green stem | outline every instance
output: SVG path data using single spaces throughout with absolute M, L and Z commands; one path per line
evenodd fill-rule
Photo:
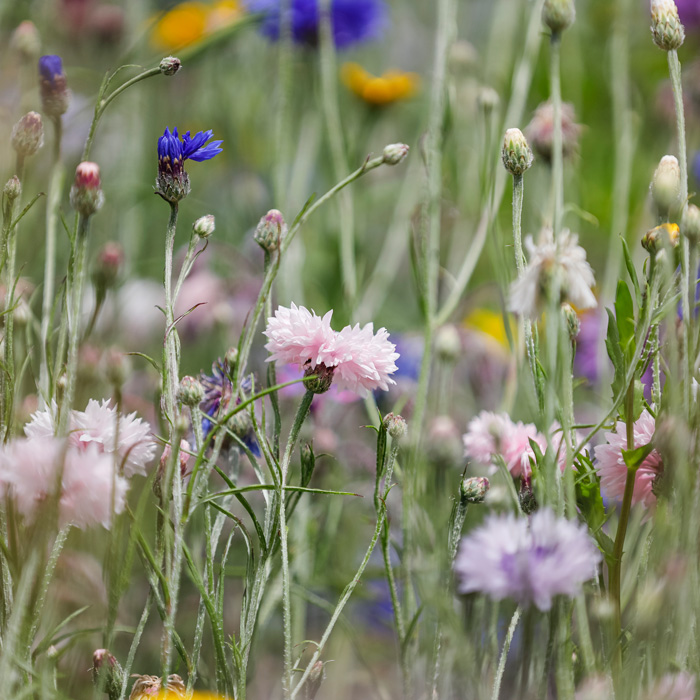
M 560 73 L 560 59 L 561 35 L 553 31 L 550 42 L 550 98 L 552 103 L 553 117 L 552 152 L 552 172 L 553 202 L 554 206 L 552 227 L 555 240 L 561 230 L 563 206 L 563 146 L 562 123 L 562 103 Z
M 507 631 L 500 657 L 491 697 L 492 700 L 498 700 L 508 653 L 517 625 L 521 615 L 521 606 L 517 607 L 514 613 Z

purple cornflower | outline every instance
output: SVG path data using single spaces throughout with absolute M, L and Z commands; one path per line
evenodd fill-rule
M 582 583 L 595 576 L 601 556 L 585 527 L 555 515 L 549 508 L 538 511 L 528 519 L 517 518 L 513 515 L 491 516 L 484 524 L 462 540 L 454 566 L 458 581 L 458 590 L 462 593 L 482 592 L 497 600 L 511 598 L 522 604 L 534 603 L 541 611 L 550 610 L 554 596 L 561 594 L 572 597 L 578 594 Z
M 213 418 L 219 417 L 219 411 L 222 404 L 230 407 L 230 403 L 233 396 L 233 386 L 226 361 L 219 359 L 212 366 L 212 374 L 200 373 L 200 381 L 205 391 L 204 398 L 200 404 L 200 409 L 205 415 L 202 420 L 202 428 L 205 439 L 214 426 Z M 250 423 L 248 413 L 240 410 L 233 418 L 229 427 L 242 441 L 255 456 L 261 456 L 260 448 L 255 438 L 252 424 Z M 243 391 L 247 393 L 252 390 L 252 380 L 248 377 L 240 384 Z M 236 404 L 240 404 L 240 399 L 236 398 Z
M 193 138 L 188 130 L 180 140 L 177 129 L 173 129 L 172 134 L 166 126 L 163 136 L 158 139 L 158 176 L 156 182 L 156 192 L 169 202 L 177 202 L 188 194 L 190 188 L 188 175 L 184 168 L 184 161 L 191 160 L 198 162 L 211 159 L 223 151 L 220 147 L 221 140 L 208 142 L 213 136 L 212 130 L 197 133 Z
M 387 24 L 387 7 L 384 0 L 331 0 L 331 21 L 334 41 L 336 48 L 345 48 L 362 41 L 379 38 Z M 314 46 L 318 44 L 319 34 L 319 0 L 288 0 L 292 38 L 295 43 Z M 261 32 L 275 41 L 280 37 L 281 13 L 281 0 L 246 0 L 249 12 L 264 14 Z
M 67 110 L 69 101 L 69 93 L 65 74 L 62 65 L 62 59 L 57 55 L 45 55 L 40 58 L 38 63 L 39 73 L 39 84 L 43 110 L 45 114 L 54 118 L 58 118 Z

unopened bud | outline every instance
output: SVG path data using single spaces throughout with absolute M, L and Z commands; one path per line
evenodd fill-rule
M 649 253 L 654 254 L 661 252 L 663 248 L 669 247 L 674 248 L 678 246 L 680 233 L 678 225 L 674 223 L 664 223 L 648 231 L 642 239 L 642 245 Z
M 530 168 L 534 159 L 532 151 L 524 135 L 520 129 L 516 128 L 510 128 L 505 133 L 502 151 L 502 159 L 505 169 L 513 175 L 522 175 L 526 170 Z
M 697 244 L 700 240 L 700 208 L 693 204 L 689 204 L 684 211 L 681 224 L 681 233 L 693 243 Z
M 123 669 L 115 657 L 106 649 L 98 649 L 93 654 L 93 659 L 92 676 L 95 686 L 111 698 L 118 697 L 121 691 L 121 687 L 124 677 Z
M 115 386 L 120 387 L 124 382 L 128 374 L 129 364 L 126 357 L 123 352 L 115 348 L 109 348 L 104 355 L 105 374 L 109 382 Z
M 224 362 L 228 372 L 232 373 L 236 366 L 238 359 L 239 352 L 237 347 L 233 346 L 227 350 L 224 358 Z
M 67 111 L 70 95 L 60 56 L 54 55 L 44 55 L 39 60 L 39 81 L 43 113 L 55 118 L 59 117 Z
M 118 243 L 114 241 L 108 241 L 99 252 L 93 274 L 93 281 L 96 287 L 103 291 L 113 288 L 115 285 L 124 262 L 124 254 L 122 246 Z
M 168 76 L 172 76 L 176 74 L 180 69 L 182 64 L 179 58 L 173 56 L 169 56 L 162 59 L 159 65 L 160 70 L 162 74 Z
M 330 388 L 332 384 L 335 370 L 335 366 L 329 367 L 323 364 L 319 364 L 312 368 L 310 367 L 305 371 L 303 383 L 306 389 L 315 394 L 321 394 L 327 392 Z
M 11 143 L 18 155 L 24 158 L 34 155 L 42 146 L 44 141 L 44 130 L 41 115 L 33 111 L 24 115 L 14 126 L 11 133 Z
M 669 155 L 665 155 L 660 161 L 654 173 L 650 187 L 652 198 L 661 216 L 667 216 L 670 211 L 676 209 L 679 204 L 681 185 L 681 178 L 679 162 L 675 156 Z
M 287 235 L 287 226 L 283 216 L 279 210 L 272 209 L 260 219 L 254 234 L 254 239 L 266 252 L 271 252 L 279 248 L 282 240 Z
M 576 312 L 570 304 L 566 303 L 561 305 L 561 310 L 564 317 L 570 340 L 573 343 L 579 335 L 580 329 L 580 321 Z
M 679 17 L 677 8 L 674 0 L 651 0 L 651 29 L 654 42 L 660 49 L 667 51 L 678 49 L 683 43 L 685 38 L 685 31 Z
M 559 34 L 573 24 L 576 14 L 575 9 L 574 0 L 545 0 L 542 12 L 542 19 L 545 25 L 549 27 L 554 34 Z
M 522 478 L 520 483 L 519 496 L 519 501 L 521 510 L 525 515 L 529 515 L 536 511 L 539 507 L 532 488 L 531 482 L 529 478 Z
M 392 439 L 397 442 L 403 439 L 407 433 L 407 424 L 405 420 L 400 414 L 389 413 L 384 417 L 383 424 Z
M 485 477 L 471 477 L 463 480 L 460 485 L 460 497 L 465 501 L 471 503 L 482 503 L 485 499 L 487 493 L 490 487 L 490 481 Z
M 28 62 L 32 62 L 36 60 L 40 52 L 41 46 L 41 41 L 39 33 L 34 23 L 29 20 L 25 20 L 19 24 L 13 33 L 10 42 L 10 46 L 24 60 Z
M 482 86 L 479 91 L 477 97 L 478 107 L 488 114 L 498 107 L 500 100 L 498 93 L 495 89 L 489 86 Z
M 212 215 L 205 215 L 196 220 L 193 226 L 193 232 L 201 238 L 209 238 L 215 229 L 215 217 Z
M 101 188 L 101 184 L 99 167 L 96 163 L 84 161 L 79 164 L 76 169 L 75 180 L 70 192 L 70 202 L 74 209 L 82 216 L 87 218 L 95 213 L 102 207 L 104 200 L 104 196 Z
M 383 151 L 383 163 L 390 165 L 397 165 L 406 157 L 410 149 L 408 145 L 401 143 L 396 143 L 394 144 L 390 144 L 385 147 Z
M 301 487 L 307 487 L 310 482 L 315 466 L 315 455 L 313 449 L 313 445 L 310 443 L 306 443 L 300 448 L 301 468 Z
M 450 49 L 449 60 L 449 65 L 450 69 L 454 74 L 459 75 L 466 74 L 478 64 L 478 53 L 473 44 L 463 39 L 459 39 L 453 43 Z
M 22 189 L 20 179 L 15 175 L 9 179 L 5 185 L 3 191 L 4 196 L 9 200 L 13 201 L 18 198 L 21 194 Z
M 307 680 L 307 694 L 308 700 L 314 700 L 315 697 L 325 677 L 324 667 L 324 663 L 319 660 L 313 666 Z
M 456 362 L 462 355 L 462 343 L 458 329 L 452 324 L 447 324 L 438 329 L 435 339 L 435 350 L 439 358 L 445 362 Z
M 184 376 L 181 380 L 177 392 L 177 400 L 184 405 L 190 407 L 198 406 L 204 400 L 204 388 L 197 378 L 190 376 Z

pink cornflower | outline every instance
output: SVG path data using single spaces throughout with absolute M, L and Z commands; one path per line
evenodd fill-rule
M 274 316 L 269 318 L 265 334 L 269 339 L 265 347 L 271 354 L 268 360 L 296 364 L 311 372 L 320 367 L 331 371 L 325 374 L 336 379 L 338 388 L 344 388 L 364 396 L 376 389 L 387 390 L 390 384 L 396 383 L 388 376 L 397 370 L 395 360 L 400 356 L 395 351 L 395 345 L 388 340 L 388 332 L 383 327 L 375 334 L 371 323 L 364 326 L 347 326 L 339 332 L 333 331 L 330 325 L 332 310 L 321 317 L 303 307 L 292 304 L 291 308 L 279 307 Z
M 695 677 L 685 672 L 667 674 L 654 684 L 652 688 L 643 696 L 645 700 L 694 700 L 696 696 L 696 682 Z
M 607 497 L 619 501 L 623 499 L 627 474 L 627 468 L 621 452 L 627 448 L 626 424 L 622 422 L 616 422 L 616 432 L 604 433 L 607 443 L 594 448 L 594 453 L 602 488 Z M 636 474 L 632 500 L 632 504 L 642 503 L 646 509 L 656 505 L 656 497 L 653 491 L 655 481 L 663 474 L 663 462 L 660 454 L 654 449 L 643 461 Z M 652 442 L 655 430 L 655 420 L 649 412 L 644 410 L 634 425 L 634 448 L 645 446 Z
M 542 611 L 550 610 L 555 595 L 577 596 L 584 582 L 595 576 L 601 556 L 585 527 L 572 521 L 557 517 L 551 509 L 547 508 L 538 511 L 528 519 L 507 515 L 489 517 L 484 524 L 462 539 L 454 567 L 458 580 L 459 593 L 481 592 L 496 600 L 511 598 L 522 604 L 533 604 Z

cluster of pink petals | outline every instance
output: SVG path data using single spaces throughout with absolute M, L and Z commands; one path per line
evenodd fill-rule
M 291 308 L 279 307 L 274 316 L 269 318 L 265 335 L 269 338 L 265 348 L 271 353 L 268 360 L 300 365 L 312 369 L 319 365 L 335 368 L 334 381 L 340 389 L 344 388 L 364 396 L 376 389 L 387 390 L 394 382 L 389 376 L 398 369 L 394 361 L 400 356 L 395 351 L 395 345 L 389 341 L 386 329 L 382 328 L 374 334 L 373 324 L 347 326 L 337 333 L 330 326 L 332 310 L 321 317 L 303 307 L 298 307 L 292 303 Z
M 626 424 L 620 421 L 616 425 L 616 432 L 605 433 L 606 444 L 595 447 L 594 452 L 597 469 L 601 479 L 602 490 L 607 497 L 619 501 L 623 499 L 627 474 L 627 468 L 621 451 L 627 449 Z M 653 489 L 654 482 L 663 472 L 663 462 L 660 454 L 654 449 L 645 459 L 637 470 L 632 499 L 632 504 L 642 503 L 645 508 L 653 508 L 657 502 Z M 648 411 L 644 410 L 634 425 L 634 446 L 638 448 L 651 443 L 655 432 L 655 420 Z
M 92 444 L 100 453 L 112 454 L 117 452 L 121 473 L 128 478 L 136 474 L 145 474 L 147 464 L 155 457 L 156 445 L 151 435 L 150 425 L 137 417 L 136 413 L 122 415 L 106 400 L 98 401 L 91 399 L 84 411 L 72 411 L 69 426 L 71 444 L 85 449 Z M 56 430 L 56 406 L 54 402 L 50 407 L 32 414 L 32 420 L 23 428 L 28 438 L 41 438 L 54 437 Z
M 72 441 L 49 436 L 13 439 L 0 450 L 0 493 L 11 496 L 17 510 L 28 521 L 33 521 L 48 504 L 49 499 L 58 497 L 58 518 L 60 526 L 71 524 L 81 528 L 100 524 L 109 529 L 113 513 L 120 513 L 124 510 L 128 481 L 116 473 L 114 458 L 94 445 L 79 449 Z
M 580 592 L 582 583 L 595 576 L 601 557 L 585 526 L 557 516 L 550 508 L 543 508 L 529 518 L 517 518 L 513 515 L 492 516 L 462 540 L 454 565 L 458 581 L 458 590 L 462 593 L 481 592 L 496 600 L 511 598 L 522 604 L 533 604 L 542 611 L 550 610 L 554 596 L 563 595 L 573 597 Z

